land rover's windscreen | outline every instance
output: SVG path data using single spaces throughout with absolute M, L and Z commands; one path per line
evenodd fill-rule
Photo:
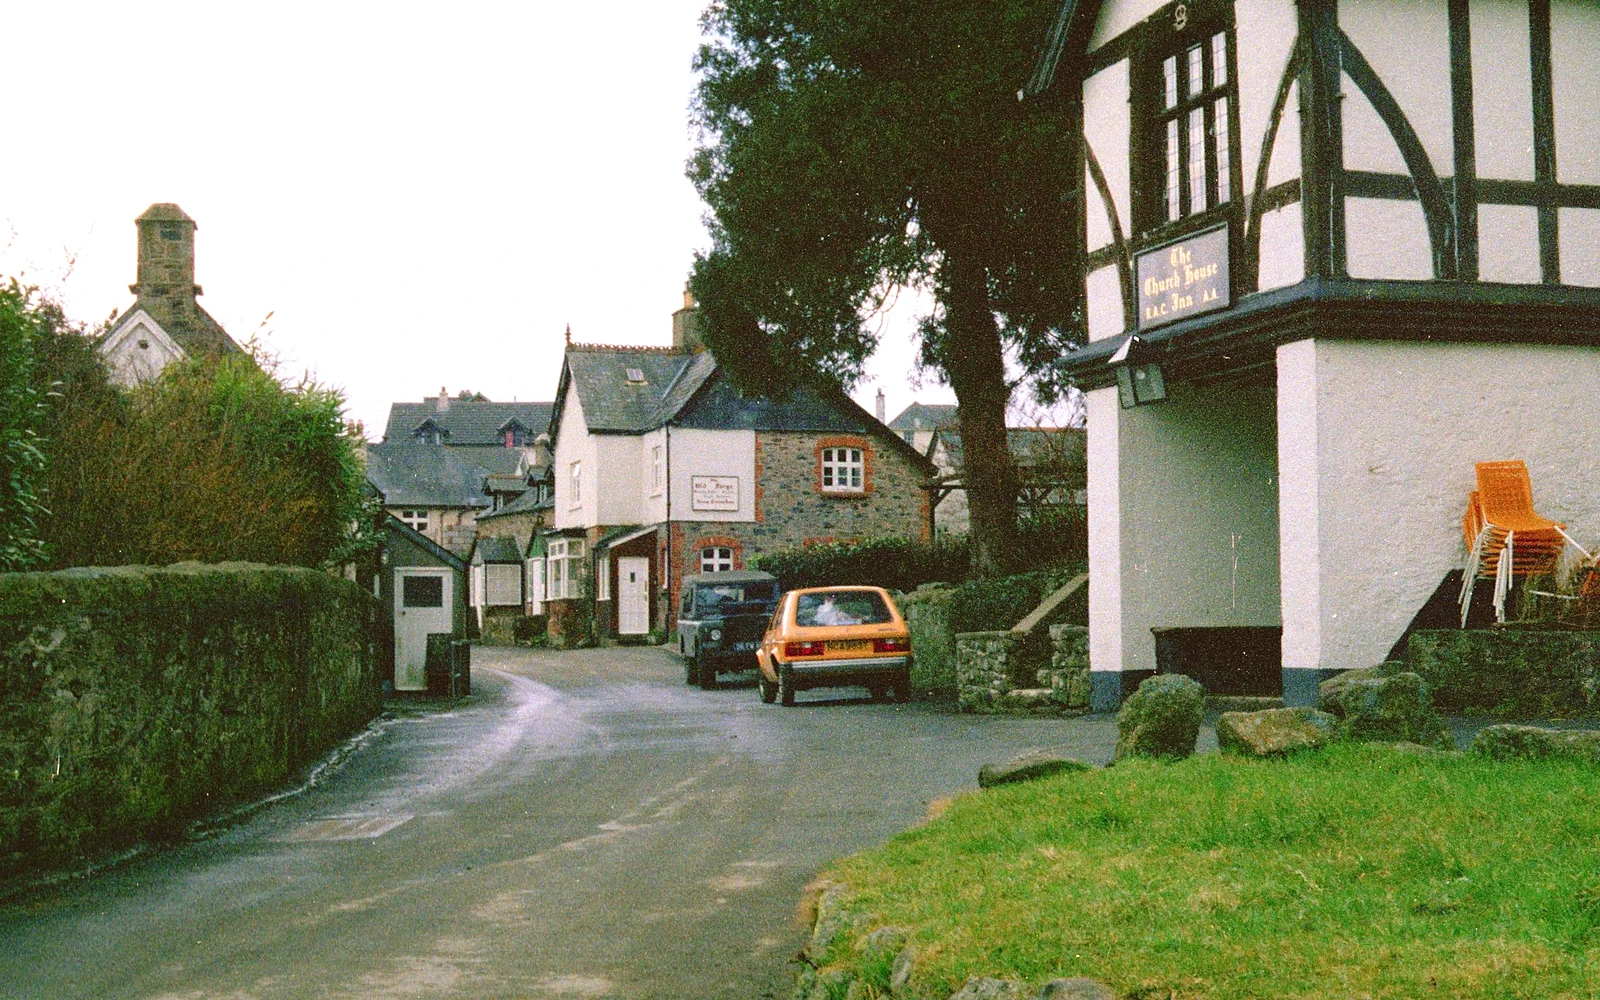
M 892 613 L 881 595 L 872 591 L 856 591 L 844 590 L 807 593 L 798 596 L 795 614 L 795 625 L 805 627 L 885 624 L 893 621 Z
M 724 613 L 740 605 L 773 601 L 777 598 L 776 584 L 769 582 L 753 582 L 755 583 L 703 585 L 696 588 L 695 609 L 701 616 L 710 613 Z

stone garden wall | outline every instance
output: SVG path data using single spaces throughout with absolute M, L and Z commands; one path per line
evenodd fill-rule
M 1600 714 L 1600 631 L 1509 629 L 1487 630 L 1420 630 L 1410 635 L 1404 667 L 1426 680 L 1437 709 L 1451 714 L 1484 713 L 1509 718 Z
M 954 634 L 950 625 L 950 613 L 953 596 L 953 590 L 929 586 L 899 597 L 897 602 L 910 630 L 914 655 L 911 685 L 918 696 L 955 701 L 958 690 Z
M 1016 662 L 1028 650 L 1024 634 L 1011 630 L 959 634 L 955 637 L 958 702 L 962 710 L 976 713 L 1079 714 L 1089 709 L 1088 629 L 1082 626 L 1060 624 L 1049 627 L 1049 661 L 1044 665 Z

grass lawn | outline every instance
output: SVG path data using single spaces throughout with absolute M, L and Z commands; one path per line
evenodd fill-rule
M 971 974 L 1021 978 L 1034 989 L 1056 976 L 1092 976 L 1122 996 L 1142 1000 L 1253 998 L 1525 998 L 1543 1000 L 1600 998 L 1600 768 L 1576 763 L 1504 763 L 1469 757 L 1412 756 L 1381 745 L 1346 745 L 1285 760 L 1251 761 L 1210 754 L 1175 763 L 1138 762 L 960 796 L 934 821 L 834 866 L 829 876 L 850 886 L 861 933 L 886 924 L 906 927 L 918 954 L 910 996 L 943 1000 Z M 843 937 L 830 952 L 831 965 L 860 962 Z M 882 962 L 859 971 L 865 986 L 888 981 Z

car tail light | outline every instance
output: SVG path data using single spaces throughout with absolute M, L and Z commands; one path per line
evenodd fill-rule
M 789 657 L 797 657 L 820 656 L 824 655 L 824 643 L 820 641 L 807 641 L 803 642 L 786 642 L 784 649 L 785 655 Z
M 886 653 L 909 652 L 910 648 L 909 638 L 880 638 L 874 640 L 873 648 L 875 653 Z

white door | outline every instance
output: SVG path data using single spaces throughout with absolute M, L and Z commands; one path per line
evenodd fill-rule
M 426 637 L 430 633 L 452 633 L 452 575 L 451 570 L 413 567 L 397 567 L 394 572 L 395 672 L 395 689 L 403 691 L 425 690 Z
M 643 635 L 649 633 L 649 570 L 650 560 L 646 557 L 622 557 L 617 560 L 618 584 L 618 630 L 620 635 Z

